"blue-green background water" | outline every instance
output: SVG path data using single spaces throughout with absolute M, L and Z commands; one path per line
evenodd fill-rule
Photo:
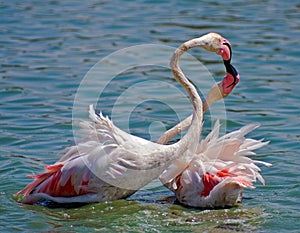
M 300 51 L 299 47 L 300 29 L 300 4 L 295 1 L 235 1 L 89 1 L 0 1 L 0 125 L 0 180 L 0 232 L 58 232 L 62 231 L 77 232 L 109 231 L 122 232 L 233 232 L 237 231 L 262 232 L 299 232 L 300 206 L 299 170 L 300 114 Z M 258 151 L 261 160 L 272 163 L 273 167 L 268 168 L 262 167 L 262 173 L 267 181 L 265 186 L 258 184 L 255 190 L 245 191 L 243 203 L 233 209 L 204 211 L 186 208 L 172 202 L 169 197 L 173 195 L 156 181 L 127 200 L 89 205 L 70 209 L 20 205 L 11 196 L 30 181 L 25 175 L 41 172 L 43 164 L 51 164 L 59 158 L 60 151 L 74 142 L 72 130 L 72 106 L 77 89 L 83 77 L 97 61 L 117 50 L 138 44 L 153 43 L 176 47 L 182 42 L 210 31 L 217 31 L 232 42 L 234 53 L 234 63 L 241 74 L 241 81 L 230 96 L 225 100 L 227 115 L 227 130 L 231 131 L 250 122 L 259 122 L 263 125 L 249 136 L 272 141 L 268 146 Z M 138 106 L 132 118 L 131 132 L 145 137 L 149 122 L 162 120 L 170 126 L 177 122 L 171 109 L 163 109 L 161 104 L 149 101 Z M 130 84 L 130 78 L 150 79 L 154 76 L 171 78 L 168 70 L 141 68 L 126 74 L 128 79 L 124 78 L 106 90 L 112 97 L 120 95 L 123 89 Z M 196 49 L 192 54 L 201 60 L 216 78 L 222 78 L 224 71 L 220 59 Z M 115 98 L 108 98 L 101 108 L 105 112 L 109 112 Z M 191 112 L 189 105 L 181 105 L 181 111 L 187 115 Z M 122 125 L 121 115 L 118 124 Z M 167 93 L 155 93 L 163 96 Z

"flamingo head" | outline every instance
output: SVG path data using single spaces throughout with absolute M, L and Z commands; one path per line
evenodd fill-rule
M 227 63 L 224 59 L 224 63 L 226 68 L 226 74 L 224 78 L 223 78 L 221 91 L 222 93 L 223 98 L 230 94 L 230 93 L 238 83 L 240 78 L 239 74 L 238 73 L 234 67 L 234 66 L 229 63 Z
M 204 41 L 205 42 L 203 47 L 208 50 L 214 52 L 215 52 L 219 55 L 221 55 L 226 69 L 226 75 L 220 85 L 217 85 L 218 89 L 213 90 L 213 91 L 215 95 L 213 98 L 214 100 L 218 100 L 227 96 L 228 96 L 235 86 L 239 81 L 239 75 L 237 71 L 233 65 L 231 64 L 232 52 L 231 46 L 229 41 L 220 35 L 216 33 L 210 33 L 202 37 L 202 41 Z
M 212 32 L 184 43 L 180 50 L 183 52 L 191 48 L 196 47 L 202 47 L 208 51 L 218 53 L 216 54 L 221 55 L 226 69 L 226 74 L 222 82 L 217 83 L 210 91 L 204 105 L 204 111 L 213 103 L 229 95 L 239 81 L 239 75 L 235 67 L 231 64 L 232 52 L 231 46 L 228 40 L 224 38 L 220 35 Z
M 210 90 L 207 96 L 206 100 L 204 104 L 204 111 L 206 111 L 209 107 L 211 105 L 217 101 L 222 99 L 228 96 L 237 84 L 239 81 L 239 75 L 236 71 L 234 67 L 230 64 L 230 72 L 227 72 L 225 76 L 221 82 L 216 83 Z
M 224 59 L 228 60 L 231 56 L 231 50 L 229 41 L 218 34 L 213 32 L 212 32 L 197 38 L 196 38 L 190 41 L 186 44 L 187 48 L 198 47 L 196 46 L 202 47 L 207 50 L 211 52 L 215 52 L 220 55 L 221 55 L 224 61 Z

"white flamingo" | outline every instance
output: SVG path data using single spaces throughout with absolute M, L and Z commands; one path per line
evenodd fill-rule
M 47 200 L 59 203 L 85 203 L 106 201 L 119 199 L 128 197 L 139 189 L 159 176 L 171 163 L 176 158 L 194 153 L 199 142 L 199 137 L 201 132 L 202 112 L 202 102 L 195 88 L 186 78 L 183 74 L 178 64 L 180 56 L 189 49 L 195 47 L 202 47 L 208 51 L 226 54 L 226 50 L 228 41 L 215 33 L 210 33 L 201 37 L 193 39 L 183 44 L 175 51 L 171 61 L 171 68 L 176 80 L 184 87 L 190 98 L 193 106 L 193 117 L 191 125 L 185 136 L 179 141 L 171 145 L 163 145 L 156 143 L 128 134 L 117 127 L 106 117 L 101 114 L 96 115 L 92 106 L 90 106 L 89 115 L 92 122 L 82 122 L 83 134 L 82 142 L 74 146 L 67 148 L 65 155 L 56 163 L 49 166 L 45 166 L 46 172 L 31 177 L 35 179 L 22 190 L 15 194 L 18 200 L 23 203 L 33 204 L 42 200 Z
M 199 143 L 196 154 L 191 156 L 182 156 L 173 161 L 172 165 L 163 172 L 160 177 L 161 182 L 168 188 L 175 193 L 177 200 L 181 203 L 188 206 L 204 208 L 217 208 L 234 205 L 241 200 L 243 188 L 256 188 L 252 185 L 257 179 L 264 184 L 264 180 L 260 173 L 260 169 L 256 164 L 262 164 L 271 167 L 270 163 L 263 162 L 249 158 L 248 156 L 255 156 L 254 150 L 259 148 L 269 143 L 258 140 L 245 138 L 245 135 L 257 128 L 260 124 L 250 124 L 219 138 L 219 131 L 220 125 L 217 120 L 213 129 L 209 135 Z M 223 58 L 227 73 L 223 81 L 214 86 L 210 91 L 203 107 L 203 112 L 207 110 L 211 104 L 218 100 L 227 96 L 235 86 L 239 79 L 239 75 L 230 63 L 231 55 L 231 49 L 229 44 L 227 44 L 230 51 L 228 58 L 228 53 L 224 54 Z M 158 143 L 165 144 L 172 138 L 190 125 L 192 117 L 191 116 L 180 123 L 163 134 L 158 141 Z
M 227 97 L 238 83 L 240 78 L 238 73 L 234 67 L 231 63 L 232 55 L 232 51 L 231 46 L 228 40 L 223 39 L 223 45 L 217 54 L 221 55 L 226 69 L 226 74 L 222 81 L 217 83 L 210 89 L 203 105 L 203 113 L 207 111 L 212 104 L 221 99 Z M 181 122 L 167 131 L 158 139 L 157 143 L 165 144 L 171 140 L 175 136 L 190 126 L 192 119 L 192 115 Z

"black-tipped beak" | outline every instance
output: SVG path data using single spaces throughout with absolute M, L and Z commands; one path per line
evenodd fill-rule
M 223 60 L 226 70 L 227 73 L 231 74 L 234 78 L 233 83 L 228 86 L 229 87 L 236 84 L 237 82 L 238 73 L 234 66 L 232 64 L 231 66 L 232 50 L 230 44 L 226 42 L 224 42 L 223 45 L 225 45 L 229 48 L 230 54 L 230 58 L 227 60 Z

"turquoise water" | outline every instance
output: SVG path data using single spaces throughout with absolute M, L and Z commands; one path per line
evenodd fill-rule
M 191 1 L 90 1 L 86 3 L 78 1 L 1 1 L 0 28 L 0 88 L 0 125 L 1 162 L 0 167 L 1 188 L 0 193 L 0 232 L 58 232 L 62 231 L 77 232 L 111 231 L 120 232 L 231 232 L 299 232 L 300 202 L 299 174 L 300 108 L 300 52 L 299 48 L 300 28 L 300 4 L 295 1 Z M 73 208 L 48 208 L 41 206 L 20 205 L 13 200 L 12 195 L 31 181 L 24 175 L 42 172 L 42 165 L 55 162 L 64 148 L 74 143 L 72 123 L 72 112 L 75 95 L 84 76 L 95 63 L 114 52 L 134 45 L 149 44 L 176 47 L 188 39 L 204 34 L 210 31 L 216 31 L 231 41 L 234 53 L 233 62 L 241 74 L 241 81 L 230 96 L 225 99 L 226 117 L 220 117 L 229 132 L 250 122 L 261 122 L 261 127 L 249 136 L 272 141 L 268 146 L 259 150 L 259 159 L 274 164 L 271 168 L 261 167 L 267 185 L 257 184 L 257 189 L 245 191 L 243 203 L 234 208 L 222 210 L 201 210 L 186 208 L 175 203 L 170 192 L 155 181 L 126 200 L 95 204 Z M 167 80 L 171 87 L 176 87 L 168 68 L 156 66 L 144 66 L 123 71 L 104 89 L 96 107 L 113 116 L 116 124 L 134 134 L 155 140 L 165 128 L 174 125 L 180 117 L 191 114 L 191 106 L 181 94 L 175 97 L 172 90 L 159 91 L 161 81 Z M 196 48 L 190 53 L 200 60 L 216 79 L 220 80 L 225 73 L 219 57 Z M 115 106 L 119 96 L 139 81 L 157 80 L 147 87 L 143 86 L 132 91 L 128 102 Z M 194 65 L 187 66 L 184 71 L 195 77 L 200 76 Z M 210 131 L 210 114 L 205 114 L 204 134 Z M 133 100 L 135 105 L 131 112 L 127 111 Z M 175 109 L 166 104 L 167 98 Z

